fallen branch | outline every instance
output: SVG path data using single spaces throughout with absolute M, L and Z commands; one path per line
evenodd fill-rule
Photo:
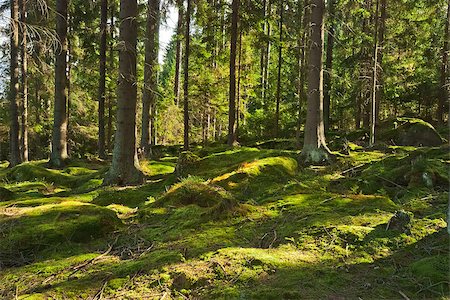
M 401 296 L 406 300 L 410 300 L 410 298 L 405 295 L 402 291 L 398 291 Z

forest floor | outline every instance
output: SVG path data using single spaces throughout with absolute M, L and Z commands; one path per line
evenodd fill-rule
M 0 298 L 5 299 L 382 299 L 449 299 L 449 236 L 446 229 L 450 155 L 447 146 L 438 148 L 386 147 L 382 150 L 365 151 L 354 146 L 348 155 L 340 155 L 332 165 L 320 167 L 302 167 L 297 164 L 298 150 L 268 149 L 278 143 L 265 143 L 231 150 L 224 147 L 197 148 L 193 151 L 198 157 L 184 171 L 184 179 L 178 180 L 174 172 L 178 157 L 167 154 L 154 161 L 141 161 L 149 179 L 144 186 L 123 188 L 101 187 L 102 180 L 108 164 L 100 161 L 74 161 L 65 170 L 48 170 L 44 161 L 28 163 L 8 170 L 6 162 L 0 168 L 1 185 L 14 193 L 1 190 L 0 200 Z M 396 212 L 400 216 L 406 216 L 406 222 L 390 221 Z

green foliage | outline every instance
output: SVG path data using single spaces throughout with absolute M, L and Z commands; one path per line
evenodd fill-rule
M 378 178 L 375 173 L 394 182 L 406 174 L 433 170 L 448 180 L 448 152 L 443 148 L 421 148 L 396 147 L 387 149 L 391 153 L 354 151 L 348 156 L 341 156 L 333 166 L 300 168 L 289 151 L 249 148 L 222 151 L 218 148 L 194 149 L 203 156 L 192 163 L 191 172 L 198 176 L 185 178 L 178 182 L 165 166 L 175 160 L 144 162 L 160 177 L 138 188 L 98 188 L 86 194 L 76 192 L 87 181 L 72 179 L 96 174 L 96 168 L 91 169 L 81 162 L 64 169 L 51 172 L 41 165 L 38 169 L 44 182 L 11 182 L 4 185 L 14 193 L 14 198 L 0 204 L 0 260 L 2 264 L 0 295 L 7 298 L 18 293 L 19 297 L 90 297 L 102 289 L 104 297 L 150 298 L 168 293 L 173 297 L 183 296 L 210 299 L 271 299 L 279 297 L 290 298 L 325 298 L 331 295 L 347 297 L 397 298 L 399 289 L 409 297 L 438 298 L 447 295 L 446 275 L 448 259 L 448 236 L 445 231 L 444 212 L 447 205 L 448 185 L 421 186 L 408 187 L 408 181 L 403 184 L 410 192 L 396 193 L 404 190 Z M 408 232 L 386 229 L 391 218 L 401 209 L 414 213 Z M 365 179 L 369 183 L 360 182 L 356 176 Z M 345 171 L 355 166 L 355 173 Z

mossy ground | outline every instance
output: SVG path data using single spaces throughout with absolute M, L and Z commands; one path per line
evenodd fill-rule
M 9 170 L 2 163 L 0 173 L 4 187 L 14 193 L 11 199 L 0 203 L 0 298 L 35 299 L 91 298 L 124 299 L 400 299 L 446 299 L 449 292 L 449 241 L 445 222 L 448 194 L 448 169 L 450 161 L 447 148 L 390 147 L 384 151 L 363 152 L 360 148 L 346 156 L 339 156 L 332 166 L 300 168 L 297 162 L 300 153 L 292 150 L 272 149 L 261 148 L 200 148 L 195 150 L 200 159 L 189 166 L 187 178 L 179 180 L 174 173 L 177 157 L 165 157 L 157 161 L 142 162 L 149 179 L 146 185 L 130 188 L 101 187 L 107 166 L 99 163 L 75 162 L 65 170 L 46 170 L 44 162 L 33 162 Z M 389 219 L 401 208 L 414 214 L 410 234 L 386 229 Z

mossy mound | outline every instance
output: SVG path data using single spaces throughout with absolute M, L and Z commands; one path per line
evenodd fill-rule
M 97 197 L 92 201 L 93 204 L 101 206 L 106 206 L 114 204 L 122 205 L 127 207 L 134 208 L 142 205 L 146 200 L 148 196 L 146 192 L 136 191 L 136 188 L 128 188 L 124 189 L 108 189 L 101 191 Z
M 93 205 L 69 201 L 55 205 L 45 205 L 26 211 L 22 213 L 19 211 L 17 216 L 13 216 L 4 218 L 0 222 L 0 266 L 12 266 L 26 264 L 40 257 L 45 256 L 44 252 L 51 252 L 72 243 L 87 243 L 105 235 L 115 230 L 121 223 L 115 213 L 111 210 Z
M 12 199 L 14 195 L 14 193 L 8 189 L 3 187 L 0 187 L 0 202 L 3 202 L 8 201 Z
M 391 144 L 403 146 L 430 147 L 440 146 L 444 143 L 443 139 L 433 126 L 429 123 L 420 119 L 412 118 L 396 118 L 396 119 L 387 121 L 381 124 L 379 133 L 378 140 Z
M 381 192 L 390 194 L 396 196 L 406 193 L 409 189 L 414 188 L 422 189 L 426 188 L 441 189 L 447 189 L 450 181 L 448 171 L 448 151 L 445 147 L 432 149 L 421 149 L 408 152 L 402 155 L 395 155 L 387 157 L 362 168 L 357 172 L 350 174 L 350 178 L 345 178 L 334 181 L 334 184 L 349 184 L 351 189 L 360 192 L 367 194 Z
M 222 212 L 230 211 L 232 209 L 237 205 L 237 201 L 224 189 L 220 187 L 204 181 L 200 178 L 192 177 L 188 177 L 172 187 L 165 195 L 156 202 L 156 205 L 182 207 L 180 206 L 196 205 L 202 208 L 207 208 L 213 211 Z
M 19 165 L 11 169 L 7 174 L 7 179 L 11 181 L 23 182 L 26 181 L 37 181 L 41 180 L 46 182 L 58 184 L 63 185 L 70 185 L 72 177 L 70 174 L 64 173 L 60 171 L 48 169 L 44 167 L 44 162 L 40 163 L 28 163 Z
M 176 167 L 175 168 L 175 172 L 178 178 L 179 177 L 184 177 L 188 175 L 191 168 L 193 164 L 199 161 L 200 159 L 197 155 L 189 151 L 185 151 L 180 154 L 180 155 L 177 161 Z

